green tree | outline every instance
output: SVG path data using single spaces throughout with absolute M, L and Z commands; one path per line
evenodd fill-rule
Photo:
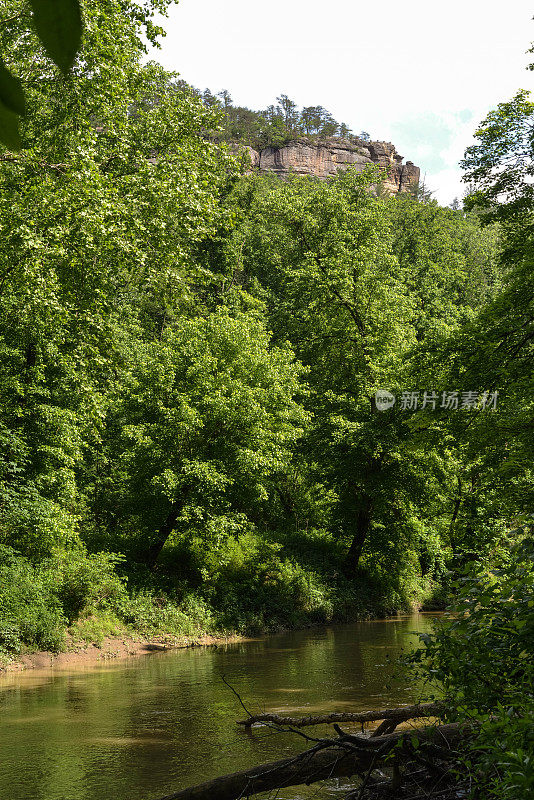
M 299 359 L 309 368 L 310 392 L 305 402 L 313 415 L 313 427 L 300 446 L 300 463 L 308 478 L 327 488 L 330 501 L 329 525 L 346 544 L 345 570 L 354 577 L 360 564 L 386 582 L 398 580 L 397 589 L 409 575 L 439 573 L 450 538 L 451 515 L 454 509 L 461 458 L 453 433 L 440 420 L 439 408 L 434 416 L 427 410 L 408 414 L 398 407 L 384 414 L 376 411 L 373 397 L 377 389 L 392 389 L 400 397 L 402 390 L 438 386 L 444 367 L 425 357 L 467 321 L 473 319 L 480 304 L 493 296 L 498 279 L 496 231 L 482 231 L 475 215 L 464 216 L 409 195 L 378 199 L 369 191 L 379 174 L 376 170 L 361 177 L 348 172 L 325 184 L 299 178 L 281 184 L 265 177 L 245 181 L 241 190 L 242 221 L 234 234 L 230 263 L 240 254 L 244 285 L 266 303 L 276 342 L 288 338 Z
M 308 417 L 295 400 L 301 371 L 288 348 L 271 348 L 264 326 L 251 315 L 230 316 L 225 310 L 192 320 L 174 320 L 160 339 L 140 349 L 129 392 L 120 398 L 109 419 L 110 442 L 107 451 L 111 481 L 104 480 L 96 503 L 109 510 L 104 523 L 108 528 L 112 516 L 116 532 L 127 537 L 142 535 L 137 545 L 148 566 L 153 566 L 174 529 L 207 530 L 213 528 L 213 519 L 226 520 L 254 519 L 271 494 L 275 483 L 287 472 L 295 443 Z
M 227 90 L 224 90 L 218 93 L 218 97 L 220 97 L 222 102 L 225 109 L 228 109 L 232 104 L 233 103 L 232 98 L 230 94 Z
M 84 4 L 85 32 L 84 59 L 66 79 L 45 56 L 37 41 L 24 35 L 25 23 L 16 14 L 2 34 L 4 45 L 11 33 L 9 56 L 28 86 L 28 114 L 23 122 L 21 153 L 3 157 L 0 165 L 4 189 L 0 201 L 0 224 L 3 246 L 0 258 L 1 293 L 0 324 L 2 419 L 0 476 L 4 499 L 0 523 L 0 539 L 37 558 L 76 539 L 81 521 L 92 517 L 88 497 L 99 470 L 99 445 L 110 391 L 128 374 L 129 342 L 157 337 L 173 314 L 190 313 L 195 304 L 192 292 L 210 281 L 203 267 L 205 240 L 230 223 L 230 215 L 220 204 L 235 171 L 232 159 L 202 135 L 204 130 L 218 127 L 218 117 L 191 94 L 173 92 L 169 75 L 154 64 L 140 65 L 145 46 L 139 35 L 144 28 L 156 36 L 150 15 L 160 8 L 159 3 L 143 12 L 113 1 Z
M 277 99 L 283 115 L 285 125 L 289 133 L 295 132 L 298 124 L 299 116 L 297 109 L 297 104 L 293 101 L 285 94 L 281 94 Z
M 402 561 L 401 553 L 415 555 L 405 544 L 406 538 L 417 537 L 412 522 L 415 497 L 425 490 L 423 455 L 412 443 L 402 456 L 403 442 L 409 432 L 400 416 L 376 414 L 373 398 L 376 389 L 399 385 L 407 352 L 415 343 L 412 301 L 399 277 L 398 263 L 391 250 L 391 233 L 385 204 L 374 199 L 368 190 L 377 174 L 358 176 L 349 172 L 326 184 L 297 179 L 282 183 L 257 180 L 253 204 L 234 240 L 242 255 L 247 286 L 267 302 L 275 341 L 289 340 L 299 359 L 309 368 L 310 393 L 307 402 L 315 423 L 303 446 L 304 458 L 311 463 L 317 480 L 329 487 L 334 499 L 332 516 L 340 536 L 347 542 L 346 570 L 353 577 L 364 553 L 365 562 L 384 576 L 394 563 Z
M 532 366 L 534 351 L 533 213 L 533 134 L 534 107 L 527 92 L 521 91 L 510 101 L 499 105 L 481 124 L 463 162 L 469 190 L 463 207 L 473 210 L 487 226 L 498 222 L 501 275 L 497 290 L 485 305 L 448 338 L 434 357 L 447 377 L 476 389 L 491 389 L 498 393 L 498 405 L 490 416 L 480 408 L 473 409 L 467 420 L 450 428 L 461 449 L 461 466 L 453 522 L 457 549 L 473 562 L 465 567 L 457 584 L 452 616 L 426 642 L 414 658 L 430 681 L 436 680 L 447 695 L 452 717 L 474 723 L 471 739 L 460 759 L 460 772 L 468 769 L 474 781 L 471 797 L 523 800 L 532 796 L 534 785 L 532 754 L 534 748 L 532 646 L 534 634 L 532 515 L 534 484 L 532 479 L 534 390 Z
M 398 259 L 403 278 L 415 302 L 415 323 L 418 341 L 431 341 L 435 344 L 441 337 L 446 336 L 473 317 L 478 310 L 496 294 L 502 270 L 498 262 L 499 235 L 497 225 L 490 225 L 483 229 L 476 214 L 459 215 L 451 209 L 440 207 L 434 199 L 422 200 L 410 193 L 389 199 L 388 206 L 392 223 L 393 250 Z
M 534 493 L 531 466 L 534 454 L 532 433 L 533 395 L 534 384 L 530 366 L 534 352 L 533 214 L 534 196 L 532 187 L 534 106 L 525 92 L 520 92 L 509 102 L 500 104 L 481 124 L 476 134 L 476 143 L 467 149 L 463 164 L 469 191 L 464 207 L 474 211 L 488 228 L 498 223 L 500 278 L 496 287 L 499 291 L 448 341 L 438 356 L 449 369 L 450 379 L 474 388 L 498 391 L 498 407 L 492 415 L 476 411 L 464 431 L 461 425 L 455 434 L 463 439 L 465 470 L 455 534 L 468 554 L 486 549 L 510 527 L 511 520 L 532 507 Z
M 488 114 L 475 133 L 476 143 L 467 149 L 462 164 L 465 171 L 464 180 L 471 188 L 468 205 L 479 207 L 497 219 L 508 219 L 531 208 L 533 203 L 533 188 L 529 179 L 533 173 L 533 143 L 534 105 L 530 98 L 530 92 L 521 89 L 511 101 L 500 104 Z

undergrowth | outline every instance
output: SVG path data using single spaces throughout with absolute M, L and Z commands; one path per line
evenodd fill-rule
M 214 542 L 207 549 L 205 541 L 177 539 L 168 546 L 154 571 L 121 555 L 103 552 L 91 553 L 84 548 L 59 551 L 51 557 L 35 564 L 9 547 L 0 547 L 0 658 L 9 659 L 24 651 L 41 650 L 62 651 L 74 641 L 100 643 L 107 637 L 124 635 L 194 637 L 206 634 L 256 634 L 317 624 L 348 621 L 410 610 L 436 588 L 410 574 L 394 581 L 367 566 L 352 581 L 343 576 L 340 566 L 342 549 L 322 531 L 311 531 L 270 538 L 252 532 Z

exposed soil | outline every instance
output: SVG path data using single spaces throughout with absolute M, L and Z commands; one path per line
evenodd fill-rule
M 101 644 L 69 641 L 67 652 L 55 653 L 51 651 L 42 651 L 21 655 L 14 661 L 0 667 L 0 671 L 20 671 L 28 669 L 71 668 L 88 663 L 139 656 L 176 649 L 194 647 L 205 645 L 218 646 L 233 641 L 238 641 L 242 637 L 219 637 L 208 635 L 196 638 L 190 638 L 186 637 L 170 640 L 165 637 L 150 639 L 123 637 L 106 637 Z

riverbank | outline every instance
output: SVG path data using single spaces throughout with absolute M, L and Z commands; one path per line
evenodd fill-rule
M 137 642 L 147 644 L 209 642 L 236 636 L 259 636 L 283 631 L 370 619 L 379 619 L 420 609 L 436 598 L 436 586 L 416 575 L 401 586 L 388 584 L 383 577 L 363 571 L 351 581 L 339 570 L 341 555 L 336 560 L 324 542 L 310 536 L 307 549 L 282 556 L 277 549 L 267 571 L 261 560 L 253 563 L 248 556 L 232 566 L 214 568 L 201 579 L 189 566 L 188 581 L 176 578 L 179 564 L 162 564 L 153 572 L 130 563 L 128 573 L 119 574 L 117 556 L 104 553 L 68 552 L 37 566 L 13 552 L 7 553 L 0 577 L 0 664 L 32 663 L 33 653 L 43 653 L 38 662 L 70 657 L 73 650 L 86 659 L 88 651 L 98 658 L 138 652 Z
M 254 635 L 231 632 L 225 633 L 202 633 L 192 636 L 168 634 L 143 636 L 123 632 L 117 635 L 106 635 L 94 641 L 75 639 L 71 634 L 67 634 L 64 651 L 41 650 L 17 654 L 9 657 L 5 654 L 0 654 L 0 674 L 8 672 L 19 672 L 30 669 L 46 669 L 50 668 L 67 669 L 94 663 L 125 659 L 173 650 L 208 646 L 217 647 L 231 643 L 251 641 L 260 636 L 276 633 L 288 633 L 323 628 L 324 624 L 311 623 L 298 626 L 280 628 L 276 631 L 267 631 Z M 384 619 L 367 615 L 355 621 L 392 621 L 403 618 L 406 614 L 402 611 L 389 615 Z M 433 618 L 438 612 L 433 609 L 420 609 L 415 609 L 410 613 L 427 614 Z
M 242 641 L 246 638 L 234 634 L 228 636 L 207 634 L 196 637 L 159 637 L 147 639 L 142 637 L 106 636 L 101 642 L 76 642 L 72 640 L 67 643 L 67 649 L 61 652 L 45 651 L 36 651 L 18 655 L 10 661 L 0 662 L 0 672 L 19 672 L 30 669 L 45 669 L 50 668 L 69 669 L 88 664 L 129 658 L 177 649 L 183 649 L 204 646 L 216 647 L 232 642 Z

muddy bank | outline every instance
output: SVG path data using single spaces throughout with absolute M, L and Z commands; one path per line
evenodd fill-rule
M 68 649 L 64 652 L 41 651 L 19 655 L 14 661 L 4 664 L 0 664 L 0 672 L 8 672 L 21 671 L 28 669 L 69 668 L 89 663 L 134 657 L 175 649 L 195 647 L 205 645 L 217 646 L 232 642 L 243 640 L 243 637 L 234 636 L 228 637 L 209 635 L 197 637 L 185 637 L 169 639 L 164 637 L 156 637 L 151 639 L 135 638 L 121 636 L 117 637 L 105 637 L 101 643 L 83 643 L 71 641 L 68 645 Z

